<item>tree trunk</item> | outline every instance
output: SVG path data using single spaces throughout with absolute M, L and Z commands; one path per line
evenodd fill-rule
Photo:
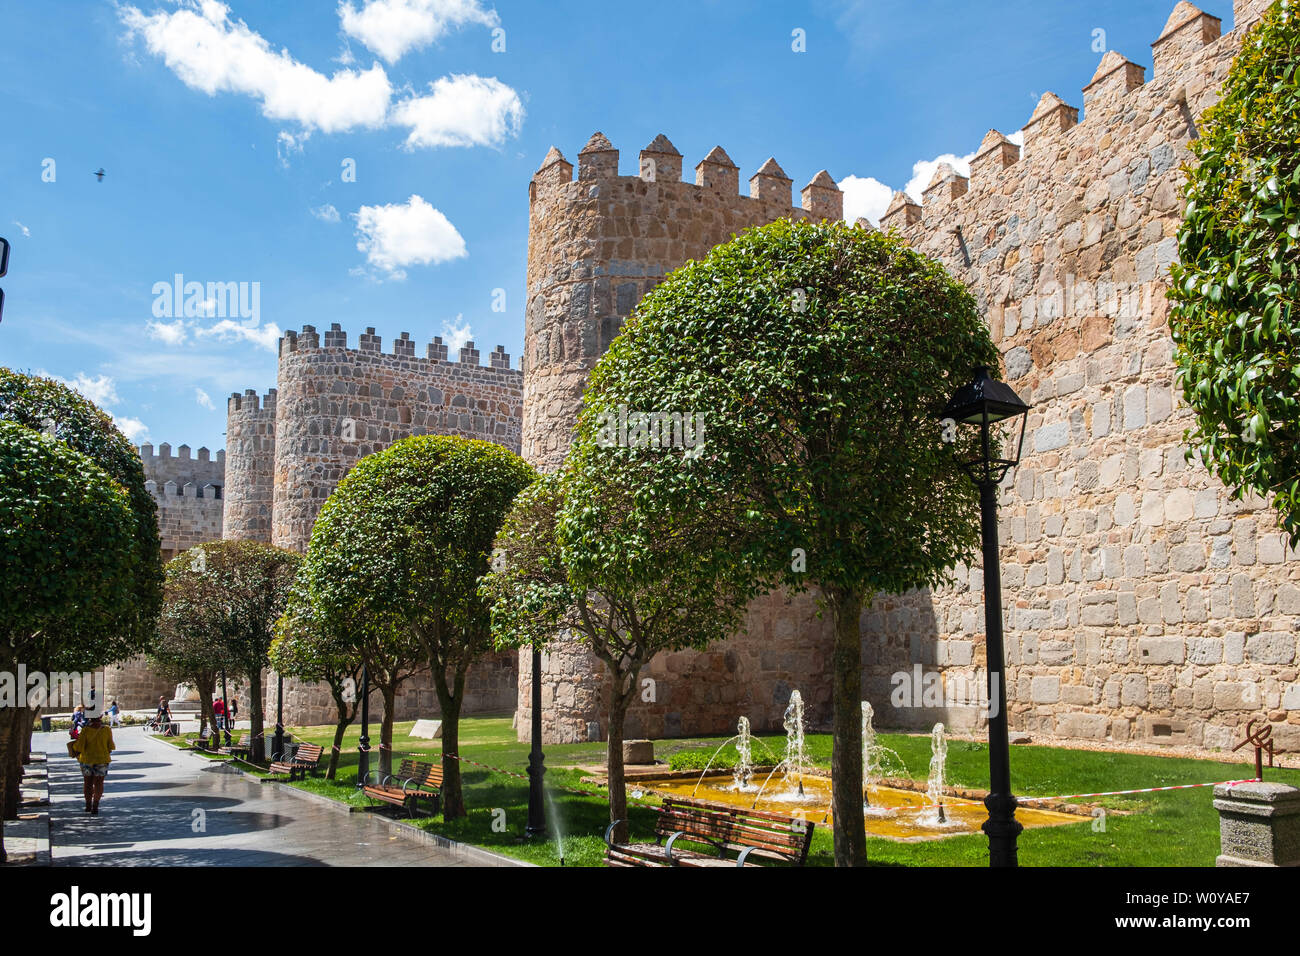
M 248 674 L 250 699 L 249 706 L 250 730 L 250 759 L 255 763 L 264 763 L 266 759 L 266 744 L 264 732 L 263 707 L 262 674 L 260 670 L 255 668 Z
M 833 658 L 833 747 L 832 768 L 834 857 L 836 866 L 866 866 L 865 821 L 862 794 L 863 777 L 861 711 L 861 647 L 860 624 L 862 597 L 857 591 L 846 591 L 833 596 L 836 631 Z
M 380 757 L 379 768 L 382 775 L 387 776 L 392 774 L 393 731 L 396 689 L 395 684 L 387 684 L 382 689 L 384 708 L 381 724 L 380 745 Z
M 607 788 L 611 823 L 618 823 L 611 838 L 616 842 L 626 842 L 628 832 L 626 787 L 623 748 L 625 719 L 628 706 L 627 696 L 623 692 L 626 682 L 623 675 L 614 674 L 610 692 L 607 756 Z M 635 685 L 635 675 L 631 675 L 631 684 Z
M 13 738 L 11 715 L 15 712 L 16 708 L 0 708 L 0 793 L 8 793 L 9 776 L 11 772 L 9 754 L 14 743 Z M 4 847 L 4 824 L 5 814 L 0 812 L 0 863 L 4 863 L 6 859 Z
M 458 728 L 461 699 L 456 697 L 448 701 L 439 700 L 442 711 L 442 750 L 443 784 L 441 801 L 444 821 L 464 817 L 467 813 L 464 801 L 459 755 Z
M 216 732 L 215 715 L 212 692 L 208 689 L 205 682 L 201 681 L 197 684 L 200 697 L 201 713 L 201 729 L 205 723 L 214 733 Z
M 340 718 L 336 725 L 333 743 L 326 771 L 326 780 L 335 780 L 341 753 L 341 747 L 347 728 L 352 721 L 344 711 L 340 711 Z
M 21 712 L 27 708 L 5 707 L 0 709 L 0 762 L 4 783 L 0 791 L 0 818 L 7 820 L 17 818 L 21 792 L 20 785 L 23 772 L 21 758 L 21 745 L 20 736 L 22 721 Z
M 21 726 L 21 736 L 22 752 L 21 763 L 25 765 L 30 764 L 32 739 L 35 724 L 41 708 L 22 708 L 23 722 Z

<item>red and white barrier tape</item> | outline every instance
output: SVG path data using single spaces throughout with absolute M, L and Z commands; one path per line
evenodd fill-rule
M 1046 797 L 1016 797 L 1016 803 L 1021 804 L 1032 802 L 1059 801 L 1075 799 L 1167 791 L 1223 785 L 1234 786 L 1244 783 L 1258 782 L 1258 778 L 1236 780 L 1145 788 L 1106 792 L 1065 795 Z

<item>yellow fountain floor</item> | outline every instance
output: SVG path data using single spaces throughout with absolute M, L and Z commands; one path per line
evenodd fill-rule
M 803 796 L 779 774 L 772 777 L 759 797 L 765 779 L 758 773 L 748 791 L 736 791 L 731 776 L 711 776 L 697 784 L 698 779 L 681 779 L 641 777 L 629 782 L 632 786 L 667 796 L 687 797 L 714 803 L 786 813 L 820 825 L 831 822 L 831 782 L 828 778 L 808 776 L 803 779 Z M 866 830 L 869 835 L 904 841 L 927 840 L 978 832 L 988 813 L 981 802 L 953 797 L 944 798 L 945 823 L 939 823 L 934 809 L 924 793 L 881 787 L 869 792 L 869 804 L 866 814 Z M 1016 819 L 1026 827 L 1055 826 L 1090 822 L 1087 816 L 1021 807 L 1016 810 Z

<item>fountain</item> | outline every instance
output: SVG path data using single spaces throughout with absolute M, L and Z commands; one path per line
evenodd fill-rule
M 881 779 L 890 771 L 896 776 L 906 776 L 906 768 L 898 754 L 893 750 L 877 743 L 876 734 L 873 726 L 874 710 L 869 701 L 862 701 L 862 747 L 864 812 L 869 816 L 890 816 L 895 811 L 888 807 L 872 805 L 871 794 L 878 791 Z
M 753 771 L 750 725 L 748 717 L 740 716 L 738 723 L 737 747 L 738 759 L 733 775 L 733 789 L 739 792 L 745 792 L 752 789 L 751 779 Z
M 723 749 L 733 741 L 737 742 L 738 761 L 733 773 L 733 785 L 730 789 L 739 792 L 751 792 L 754 788 L 752 781 L 753 768 L 752 753 L 752 744 L 758 742 L 770 755 L 774 756 L 763 740 L 752 736 L 750 729 L 750 723 L 747 717 L 741 716 L 738 723 L 738 734 L 726 740 L 712 753 L 690 796 L 695 796 L 695 792 L 703 782 L 716 759 Z
M 948 822 L 945 811 L 944 802 L 945 769 L 947 750 L 947 745 L 944 733 L 944 726 L 941 722 L 935 724 L 931 732 L 932 750 L 927 787 L 927 798 L 929 805 L 919 816 L 921 823 L 930 826 L 946 826 Z
M 697 797 L 716 804 L 779 812 L 823 826 L 831 822 L 832 791 L 830 778 L 814 773 L 806 749 L 803 699 L 798 690 L 792 692 L 783 720 L 786 733 L 785 756 L 766 774 L 761 788 L 753 785 L 752 743 L 767 744 L 751 734 L 748 718 L 739 718 L 738 733 L 715 750 L 698 781 L 642 777 L 637 782 L 648 794 Z M 947 747 L 942 724 L 935 725 L 928 792 L 885 786 L 882 781 L 888 776 L 908 776 L 899 754 L 880 744 L 873 726 L 874 712 L 869 702 L 861 703 L 863 739 L 863 797 L 867 832 L 874 836 L 907 841 L 935 839 L 962 833 L 978 833 L 988 810 L 978 800 L 944 796 L 944 773 Z M 1021 807 L 1016 816 L 1026 827 L 1079 824 L 1081 816 Z M 709 768 L 722 749 L 735 740 L 740 760 L 731 773 L 719 772 L 708 779 Z M 768 789 L 772 778 L 780 773 L 787 786 Z
M 785 779 L 788 784 L 794 783 L 799 797 L 804 797 L 804 777 L 807 771 L 807 758 L 805 746 L 804 711 L 802 698 L 800 693 L 796 688 L 792 693 L 783 718 L 783 724 L 787 735 L 787 739 L 784 763 L 786 767 Z
M 751 808 L 757 806 L 771 779 L 779 770 L 783 770 L 787 789 L 768 798 L 785 802 L 799 802 L 818 799 L 805 794 L 805 778 L 808 774 L 809 763 L 805 743 L 804 709 L 801 693 L 796 689 L 792 693 L 783 717 L 783 724 L 786 731 L 786 741 L 785 756 L 768 774 L 758 792 Z

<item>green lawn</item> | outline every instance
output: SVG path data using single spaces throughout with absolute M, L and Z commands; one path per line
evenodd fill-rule
M 462 771 L 469 817 L 446 823 L 439 817 L 419 819 L 415 824 L 458 840 L 544 865 L 559 865 L 561 843 L 565 865 L 599 865 L 603 849 L 601 838 L 608 821 L 607 805 L 601 796 L 583 796 L 563 788 L 594 790 L 571 765 L 603 763 L 604 743 L 547 746 L 547 782 L 562 840 L 529 844 L 521 837 L 527 818 L 527 780 L 467 764 Z M 1019 837 L 1020 862 L 1029 866 L 1212 866 L 1219 847 L 1218 818 L 1212 807 L 1211 787 L 1091 801 L 1110 809 L 1136 812 L 1107 814 L 1102 831 L 1087 817 L 1080 824 L 1027 830 Z M 1013 787 L 1022 796 L 1045 796 L 1236 779 L 1253 774 L 1248 764 L 1034 747 L 1012 748 Z M 868 856 L 878 865 L 941 866 L 986 866 L 987 838 L 978 834 L 910 844 L 869 837 Z M 462 721 L 461 755 L 469 760 L 522 775 L 527 767 L 528 744 L 516 742 L 509 717 L 478 717 Z M 337 781 L 320 777 L 292 784 L 363 807 L 367 803 L 355 789 L 359 727 L 352 727 L 346 737 Z M 988 786 L 986 746 L 951 740 L 948 755 L 948 782 L 953 785 L 983 789 Z M 913 777 L 923 778 L 929 766 L 929 737 L 882 734 L 878 740 L 898 753 Z M 406 755 L 428 760 L 440 758 L 440 742 L 408 738 L 411 722 L 396 724 L 394 766 Z M 714 752 L 722 737 L 656 741 L 656 755 L 661 761 L 680 751 Z M 653 800 L 632 800 L 631 820 L 633 836 L 648 837 L 654 828 Z M 817 829 L 808 865 L 830 865 L 833 858 L 830 831 Z M 814 764 L 830 767 L 831 737 L 809 734 L 806 742 Z M 332 727 L 290 728 L 296 738 L 331 747 Z M 1266 771 L 1268 778 L 1300 786 L 1300 770 Z M 764 737 L 774 752 L 782 751 L 784 738 Z M 371 744 L 377 753 L 379 736 L 374 731 Z

